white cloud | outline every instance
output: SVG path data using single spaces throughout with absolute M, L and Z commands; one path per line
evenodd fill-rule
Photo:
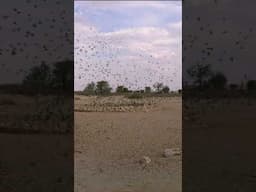
M 147 8 L 162 9 L 168 9 L 172 8 L 173 10 L 178 8 L 181 6 L 181 2 L 171 1 L 86 1 L 86 3 L 84 2 L 77 2 L 75 3 L 80 5 L 78 6 L 89 6 L 92 8 L 103 10 L 103 9 L 112 10 L 116 10 L 120 8 L 143 8 L 143 9 Z M 168 6 L 168 5 L 172 4 L 173 5 L 172 7 Z
M 75 23 L 75 89 L 83 89 L 87 83 L 91 81 L 108 80 L 113 87 L 122 84 L 133 89 L 142 88 L 147 85 L 151 86 L 156 82 L 162 82 L 174 89 L 179 89 L 181 86 L 181 22 L 168 24 L 162 27 L 151 27 L 153 26 L 142 27 L 124 28 L 110 32 L 103 32 L 99 30 L 91 23 L 82 19 L 77 19 Z M 165 8 L 161 4 L 153 5 L 159 8 Z M 131 2 L 131 6 L 137 6 L 137 5 Z M 99 6 L 103 6 L 100 2 Z

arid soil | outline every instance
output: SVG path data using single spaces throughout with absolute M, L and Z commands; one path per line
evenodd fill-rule
M 0 133 L 0 150 L 1 154 L 0 163 L 0 191 L 16 192 L 23 191 L 29 192 L 60 191 L 73 191 L 73 154 L 71 154 L 73 144 L 72 135 L 68 135 L 24 134 L 14 134 Z
M 175 148 L 181 150 L 181 115 L 182 105 L 180 97 L 165 97 L 161 98 L 151 97 L 143 99 L 128 99 L 121 96 L 103 97 L 88 97 L 75 95 L 75 192 L 153 192 L 157 191 L 166 192 L 170 191 L 175 192 L 181 191 L 181 155 L 173 155 L 169 157 L 163 157 L 164 150 L 168 148 Z M 141 162 L 144 155 L 151 159 L 150 163 Z
M 22 95 L 0 94 L 0 128 L 1 132 L 14 133 L 30 133 L 34 132 L 41 133 L 66 133 L 72 131 L 73 127 L 73 96 L 51 95 L 52 96 L 38 95 L 34 95 L 28 96 Z
M 227 98 L 225 99 L 183 100 L 183 119 L 182 126 L 183 132 L 182 137 L 183 141 L 183 160 L 182 165 L 184 173 L 183 178 L 183 190 L 188 191 L 240 191 L 253 192 L 256 188 L 256 156 L 254 152 L 256 144 L 255 135 L 256 135 L 255 122 L 255 116 L 256 104 L 255 99 L 241 98 Z
M 74 170 L 73 163 L 73 134 L 65 130 L 73 130 L 73 109 L 70 109 L 70 105 L 73 108 L 73 99 L 69 99 L 53 96 L 29 96 L 21 95 L 1 94 L 0 97 L 0 169 L 0 191 L 16 192 L 21 191 L 31 192 L 56 191 L 73 191 L 73 174 Z

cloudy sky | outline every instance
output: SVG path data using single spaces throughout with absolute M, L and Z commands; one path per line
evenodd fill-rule
M 182 76 L 184 80 L 188 80 L 186 69 L 192 65 L 197 63 L 210 64 L 213 70 L 220 71 L 225 74 L 228 80 L 228 83 L 235 83 L 239 84 L 243 81 L 251 79 L 256 79 L 255 73 L 256 69 L 255 60 L 256 60 L 255 47 L 256 38 L 255 33 L 256 19 L 254 10 L 256 5 L 256 1 L 247 0 L 243 1 L 237 0 L 196 0 L 183 2 L 183 65 L 183 74 Z
M 13 0 L 9 0 L 0 7 L 0 37 L 2 37 L 0 41 L 0 84 L 6 84 L 21 83 L 27 73 L 29 73 L 32 67 L 38 66 L 42 63 L 46 63 L 50 66 L 54 63 L 68 59 L 73 60 L 73 7 L 73 3 L 70 1 L 64 1 L 59 4 L 54 1 L 32 0 L 34 1 L 21 0 L 17 1 Z
M 124 85 L 132 89 L 144 88 L 146 86 L 151 86 L 156 82 L 162 82 L 174 90 L 181 88 L 181 77 L 182 69 L 181 52 L 182 10 L 181 3 L 169 1 L 165 2 L 157 1 L 108 1 L 75 1 L 75 90 L 82 90 L 90 81 L 108 80 L 114 89 L 117 85 Z

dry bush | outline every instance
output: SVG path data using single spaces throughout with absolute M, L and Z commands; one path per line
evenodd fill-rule
M 133 94 L 127 96 L 127 98 L 132 99 L 143 99 L 144 98 L 142 94 L 137 93 L 133 93 Z

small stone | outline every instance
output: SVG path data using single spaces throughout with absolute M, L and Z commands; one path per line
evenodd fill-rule
M 151 159 L 147 156 L 143 156 L 141 160 L 140 159 L 140 164 L 146 165 L 150 163 L 151 161 Z
M 167 148 L 169 149 L 165 149 L 163 154 L 164 155 L 162 156 L 167 158 L 173 156 L 180 155 L 181 153 L 180 149 L 176 148 L 170 149 L 172 148 Z

